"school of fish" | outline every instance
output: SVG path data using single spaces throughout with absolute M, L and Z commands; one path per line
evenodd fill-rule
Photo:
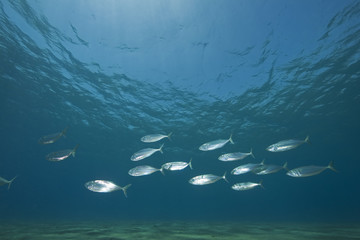
M 281 165 L 265 164 L 264 160 L 260 162 L 242 164 L 229 171 L 231 175 L 239 175 L 251 172 L 257 175 L 264 175 L 276 173 L 282 170 L 286 170 L 286 175 L 296 178 L 303 177 L 308 177 L 317 175 L 328 169 L 336 172 L 332 161 L 326 166 L 315 166 L 317 165 L 302 166 L 289 170 L 287 161 Z M 128 174 L 133 177 L 137 177 L 150 175 L 156 172 L 160 172 L 164 176 L 166 171 L 181 171 L 188 167 L 193 170 L 192 158 L 187 162 L 179 161 L 167 162 L 163 164 L 158 168 L 148 165 L 138 165 L 128 170 Z M 133 184 L 128 184 L 122 187 L 108 180 L 90 180 L 83 185 L 92 192 L 103 193 L 107 193 L 121 190 L 127 198 L 127 189 Z M 278 152 L 289 151 L 309 142 L 309 135 L 303 140 L 293 139 L 283 140 L 268 146 L 266 150 L 270 152 Z M 206 173 L 192 177 L 187 182 L 193 185 L 206 185 L 215 183 L 222 179 L 229 184 L 225 171 L 221 176 L 210 173 Z M 68 149 L 52 152 L 45 156 L 45 159 L 52 162 L 57 162 L 62 161 L 71 156 L 74 157 L 79 145 L 78 143 L 75 147 Z M 150 157 L 157 152 L 163 153 L 164 142 L 159 148 L 144 148 L 134 153 L 129 160 L 136 162 Z M 221 139 L 210 141 L 199 146 L 199 151 L 212 151 L 223 147 L 228 143 L 235 144 L 231 136 L 227 139 Z M 236 152 L 223 154 L 218 157 L 218 160 L 225 162 L 242 160 L 250 156 L 255 159 L 252 148 L 249 152 Z M 231 189 L 238 191 L 243 191 L 252 189 L 258 187 L 263 187 L 262 179 L 258 182 L 239 182 L 232 184 Z M 67 133 L 68 126 L 60 132 L 43 136 L 38 140 L 39 144 L 51 144 L 57 141 Z M 140 140 L 145 143 L 152 143 L 157 142 L 165 138 L 171 139 L 172 132 L 166 135 L 162 134 L 152 134 L 141 137 Z M 0 177 L 0 186 L 4 185 L 8 185 L 8 190 L 17 176 L 10 180 Z

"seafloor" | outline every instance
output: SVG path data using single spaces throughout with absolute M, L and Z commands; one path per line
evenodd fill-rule
M 12 222 L 0 221 L 0 240 L 28 240 L 32 239 L 40 240 L 75 239 L 79 240 L 83 239 L 90 240 L 114 240 L 129 239 L 134 240 L 149 239 L 160 240 L 158 239 L 185 240 L 205 240 L 214 239 L 229 240 L 242 239 L 251 240 L 255 239 L 288 240 L 318 240 L 323 239 L 329 240 L 333 239 L 340 240 L 360 239 L 360 224 L 323 224 L 317 223 L 313 224 L 303 223 L 265 223 L 217 222 L 206 223 L 204 222 L 164 222 L 62 222 L 49 222 L 45 223 L 25 222 Z

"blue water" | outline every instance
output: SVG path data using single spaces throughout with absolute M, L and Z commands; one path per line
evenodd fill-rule
M 7 179 L 18 176 L 9 189 L 5 186 L 0 186 L 0 219 L 30 219 L 145 220 L 160 219 L 220 221 L 265 221 L 354 222 L 360 220 L 359 162 L 360 103 L 360 1 L 261 1 L 67 1 L 20 1 L 0 1 L 0 153 L 0 176 Z M 331 160 L 338 172 L 327 170 L 316 176 L 305 178 L 291 178 L 282 171 L 271 175 L 259 176 L 251 173 L 235 176 L 228 174 L 235 166 L 250 162 L 260 162 L 263 158 L 268 163 L 281 165 L 287 162 L 289 168 L 311 165 L 327 166 Z M 192 157 L 194 169 L 140 177 L 128 176 L 128 170 L 138 165 L 146 164 L 158 167 L 169 161 L 188 161 Z M 122 192 L 94 193 L 84 187 L 85 182 L 97 179 L 109 180 L 121 186 L 131 183 L 126 199 Z M 274 153 L 264 150 L 267 146 L 283 139 L 304 139 L 308 134 L 311 142 L 286 152 Z M 230 184 L 223 181 L 204 186 L 195 186 L 188 183 L 189 178 L 206 173 L 222 175 L 226 170 Z M 80 144 L 75 158 L 71 157 L 61 162 L 49 162 L 44 158 L 48 153 L 74 147 Z M 204 153 L 198 149 L 201 144 L 218 139 L 227 139 L 232 132 L 235 144 Z M 140 162 L 131 162 L 131 155 L 142 148 L 151 147 L 158 148 L 161 143 L 165 144 L 163 154 L 158 153 Z M 239 151 L 248 152 L 252 147 L 256 159 L 248 158 L 235 162 L 222 162 L 217 159 L 220 154 Z M 60 131 L 68 125 L 67 136 L 50 145 L 38 145 L 38 139 L 42 136 Z M 230 186 L 237 182 L 261 180 L 265 187 L 242 192 L 233 191 Z M 142 143 L 139 138 L 147 134 L 173 132 L 172 139 L 150 144 Z

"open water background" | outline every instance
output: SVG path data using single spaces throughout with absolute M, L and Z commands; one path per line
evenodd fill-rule
M 0 188 L 0 219 L 25 219 L 150 220 L 261 221 L 359 222 L 360 210 L 359 171 L 360 97 L 360 2 L 356 1 L 181 1 L 60 1 L 5 1 L 0 1 L 0 176 L 9 179 L 18 174 L 9 191 L 5 185 Z M 234 176 L 228 174 L 229 184 L 223 181 L 208 186 L 192 186 L 187 181 L 194 176 L 207 173 L 220 175 L 243 163 L 260 161 L 265 158 L 267 163 L 283 165 L 287 160 L 289 169 L 306 165 L 325 166 L 332 160 L 338 173 L 328 170 L 314 177 L 296 179 L 285 175 L 285 171 L 260 177 L 253 174 Z M 136 178 L 128 175 L 128 170 L 137 165 L 146 164 L 158 167 L 168 161 L 187 161 L 192 157 L 194 170 L 187 169 L 180 172 L 169 172 Z M 146 134 L 173 132 L 172 141 L 165 139 L 164 154 L 158 153 L 140 162 L 133 162 L 129 159 L 133 153 L 145 147 L 159 148 L 160 143 L 144 144 L 139 139 Z M 132 183 L 127 200 L 121 192 L 104 194 L 89 192 L 83 183 L 96 179 L 110 180 L 122 186 Z M 311 142 L 289 152 L 273 153 L 265 151 L 266 146 L 285 139 L 304 139 L 308 134 Z M 228 138 L 232 132 L 235 144 L 210 152 L 200 152 L 197 147 L 208 141 Z M 47 162 L 44 157 L 51 152 L 74 147 L 80 143 L 75 159 L 71 157 L 61 162 Z M 221 162 L 216 158 L 223 153 L 242 151 L 247 153 L 252 147 L 256 159 L 249 158 L 236 162 Z M 50 145 L 38 145 L 38 139 L 42 136 L 60 131 L 69 126 L 67 136 Z M 230 187 L 234 182 L 261 181 L 265 187 L 243 192 L 233 191 Z

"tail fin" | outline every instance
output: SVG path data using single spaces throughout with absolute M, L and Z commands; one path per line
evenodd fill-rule
M 170 137 L 173 133 L 174 132 L 170 132 L 167 136 L 167 137 L 171 142 L 171 138 Z
M 8 186 L 8 190 L 9 190 L 12 183 L 18 176 L 15 176 L 14 178 L 9 181 Z
M 309 136 L 309 135 L 305 138 L 304 142 L 309 143 L 310 143 Z
M 124 193 L 124 194 L 127 199 L 127 189 L 133 184 L 130 184 L 126 185 L 127 186 L 121 188 L 121 189 Z
M 76 151 L 79 146 L 79 144 L 77 144 L 72 151 L 72 153 L 71 153 L 74 158 L 75 156 Z
M 162 149 L 164 145 L 163 143 L 158 150 L 162 153 L 163 153 Z
M 222 179 L 224 179 L 228 184 L 229 182 L 226 178 L 226 171 L 222 177 Z
M 61 135 L 62 136 L 66 136 L 66 133 L 68 129 L 68 127 L 66 127 L 62 130 Z
M 232 137 L 232 135 L 231 133 L 229 140 L 231 144 L 234 144 Z
M 289 171 L 289 169 L 287 167 L 287 162 L 285 162 L 284 166 L 283 164 L 283 169 L 286 169 L 284 170 Z
M 251 147 L 250 154 L 255 160 L 255 156 L 253 154 L 253 149 Z
M 192 163 L 192 158 L 191 158 L 188 164 L 191 170 L 192 168 L 193 170 Z
M 165 176 L 164 172 L 164 168 L 162 166 L 159 170 L 162 174 L 163 175 Z
M 261 179 L 259 183 L 258 183 L 260 187 L 263 187 L 261 188 L 265 189 L 263 186 L 262 182 L 264 181 L 262 180 Z
M 333 161 L 330 161 L 329 165 L 326 167 L 328 168 L 335 172 L 339 172 L 333 167 Z

